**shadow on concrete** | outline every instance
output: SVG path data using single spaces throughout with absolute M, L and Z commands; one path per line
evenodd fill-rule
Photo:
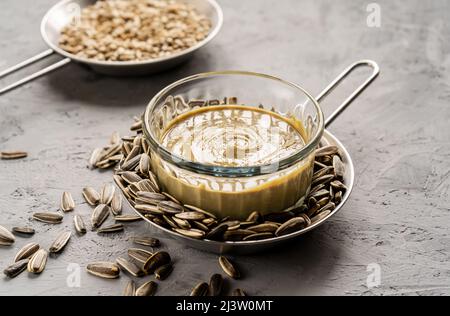
M 113 106 L 121 107 L 129 105 L 146 105 L 154 95 L 166 86 L 181 78 L 201 72 L 211 71 L 209 60 L 208 52 L 199 52 L 190 60 L 181 65 L 161 73 L 143 76 L 129 77 L 117 77 L 107 76 L 96 73 L 86 66 L 80 64 L 72 63 L 65 67 L 46 77 L 50 91 L 49 94 L 62 95 L 63 99 L 76 100 L 82 102 L 87 105 L 91 105 L 101 107 L 109 107 Z

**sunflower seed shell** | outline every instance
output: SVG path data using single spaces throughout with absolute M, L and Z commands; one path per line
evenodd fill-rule
M 14 262 L 16 262 L 20 261 L 24 259 L 28 259 L 33 255 L 40 249 L 40 245 L 36 243 L 32 242 L 34 243 L 29 243 L 27 244 L 19 250 L 14 259 Z
M 157 283 L 156 283 L 153 281 L 149 281 L 140 286 L 136 291 L 136 296 L 152 296 L 156 293 L 157 287 Z

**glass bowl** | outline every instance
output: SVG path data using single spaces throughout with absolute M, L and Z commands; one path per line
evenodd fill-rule
M 148 105 L 144 115 L 144 134 L 150 146 L 152 168 L 164 190 L 184 204 L 191 205 L 210 212 L 218 217 L 245 220 L 252 212 L 257 211 L 263 215 L 282 211 L 303 201 L 310 189 L 314 163 L 314 153 L 324 132 L 324 120 L 323 113 L 317 101 L 300 86 L 272 76 L 256 73 L 237 71 L 203 73 L 192 76 L 174 83 L 157 94 Z M 170 151 L 162 142 L 163 136 L 172 121 L 202 108 L 208 111 L 217 106 L 235 108 L 237 104 L 244 109 L 255 111 L 268 111 L 298 125 L 304 143 L 295 152 L 277 160 L 255 165 L 229 166 L 194 161 Z

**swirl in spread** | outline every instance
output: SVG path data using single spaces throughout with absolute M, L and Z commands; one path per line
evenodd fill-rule
M 289 120 L 274 113 L 261 109 L 242 106 L 218 106 L 198 109 L 181 116 L 171 122 L 162 137 L 162 144 L 172 153 L 178 156 L 194 162 L 209 165 L 232 167 L 241 167 L 265 165 L 279 161 L 292 155 L 304 146 L 304 141 L 299 131 Z
M 252 107 L 232 105 L 212 106 L 195 109 L 180 115 L 167 124 L 161 135 L 161 144 L 172 153 L 179 157 L 205 165 L 232 167 L 253 166 L 263 166 L 265 171 L 261 175 L 236 178 L 199 174 L 184 169 L 164 160 L 156 153 L 152 153 L 152 166 L 164 190 L 185 204 L 193 205 L 211 212 L 222 218 L 228 216 L 235 219 L 245 220 L 249 213 L 256 210 L 263 214 L 281 211 L 293 205 L 308 193 L 312 177 L 314 154 L 309 155 L 289 168 L 278 170 L 277 162 L 294 154 L 305 146 L 305 135 L 302 123 L 297 120 L 283 117 L 278 114 L 262 109 Z

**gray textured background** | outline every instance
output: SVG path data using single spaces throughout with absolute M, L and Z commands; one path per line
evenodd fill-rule
M 315 95 L 347 65 L 361 58 L 375 59 L 382 68 L 382 75 L 331 128 L 352 154 L 356 167 L 356 187 L 345 209 L 326 225 L 281 249 L 265 254 L 237 258 L 246 276 L 242 281 L 232 283 L 255 295 L 307 295 L 311 294 L 396 295 L 450 294 L 449 226 L 450 146 L 449 21 L 450 1 L 379 1 L 382 11 L 382 28 L 367 28 L 366 21 L 368 1 L 334 1 L 262 0 L 222 1 L 226 20 L 221 35 L 188 64 L 167 73 L 143 78 L 116 79 L 100 76 L 74 63 L 55 73 L 0 97 L 0 150 L 24 149 L 31 155 L 23 161 L 0 161 L 0 224 L 9 227 L 25 223 L 34 226 L 38 232 L 32 239 L 47 248 L 55 235 L 65 227 L 72 229 L 72 214 L 67 215 L 63 225 L 54 227 L 28 221 L 33 211 L 56 210 L 62 190 L 71 190 L 79 205 L 75 212 L 87 215 L 91 210 L 83 201 L 79 190 L 85 185 L 100 186 L 111 179 L 111 173 L 91 172 L 85 166 L 91 149 L 104 144 L 114 129 L 125 135 L 133 115 L 141 113 L 149 99 L 165 85 L 184 76 L 207 70 L 238 69 L 269 73 L 300 83 Z M 176 261 L 175 273 L 159 286 L 159 295 L 186 295 L 193 284 L 219 270 L 216 256 L 185 248 L 142 223 L 135 223 L 123 234 L 102 238 L 91 232 L 85 236 L 73 238 L 65 252 L 58 257 L 50 259 L 46 271 L 37 278 L 24 273 L 14 280 L 0 279 L 0 294 L 53 295 L 70 294 L 119 295 L 128 278 L 123 276 L 117 281 L 103 281 L 84 273 L 86 262 L 123 256 L 132 235 L 149 234 L 160 237 L 165 249 L 169 249 Z M 0 9 L 0 70 L 46 48 L 39 35 L 39 20 L 54 1 L 1 0 Z M 381 286 L 369 290 L 366 285 L 367 267 L 371 262 L 381 265 Z M 68 263 L 78 263 L 82 267 L 80 288 L 71 288 L 66 285 Z M 13 247 L 0 249 L 0 269 L 8 265 L 17 250 L 30 240 L 18 238 Z M 353 87 L 351 82 L 323 106 L 328 112 Z M 0 81 L 1 86 L 41 66 L 44 62 L 24 72 Z

